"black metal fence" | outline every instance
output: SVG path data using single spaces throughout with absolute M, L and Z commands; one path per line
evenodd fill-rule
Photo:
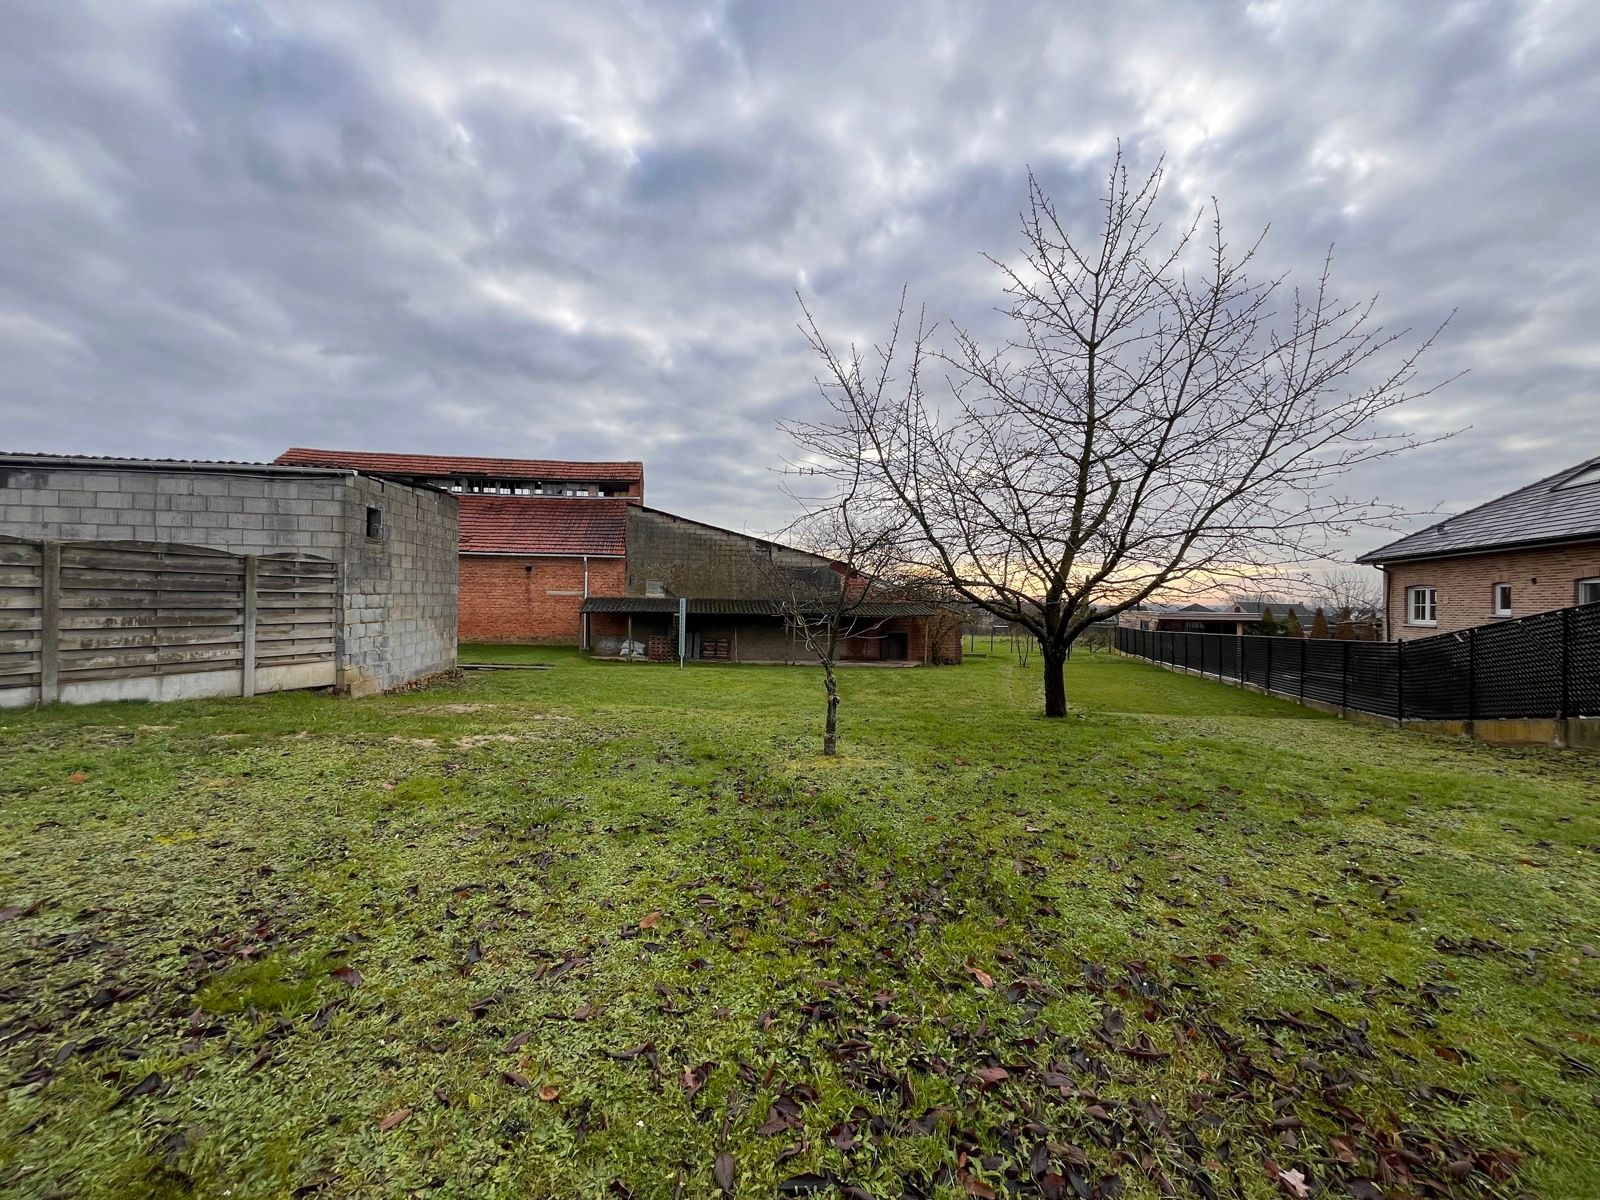
M 1263 688 L 1277 694 L 1395 718 L 1433 720 L 1600 716 L 1600 605 L 1587 605 L 1405 642 L 1368 642 L 1117 629 L 1115 646 L 1124 653 Z

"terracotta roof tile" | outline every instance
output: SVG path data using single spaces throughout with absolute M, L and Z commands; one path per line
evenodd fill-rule
M 295 447 L 286 451 L 275 460 L 278 464 L 317 467 L 337 467 L 370 472 L 437 477 L 456 476 L 477 476 L 583 482 L 637 482 L 643 479 L 643 465 L 637 461 L 595 462 L 384 453 Z
M 462 553 L 620 556 L 625 553 L 625 537 L 629 500 L 495 496 L 464 494 L 459 496 L 459 548 Z

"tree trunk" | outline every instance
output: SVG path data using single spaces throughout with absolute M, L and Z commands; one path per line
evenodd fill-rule
M 824 667 L 825 686 L 827 697 L 825 731 L 823 745 L 823 754 L 831 756 L 836 755 L 837 745 L 837 713 L 839 698 L 832 662 L 825 662 Z
M 1065 650 L 1045 645 L 1042 650 L 1044 678 L 1045 716 L 1055 718 L 1064 717 L 1067 713 L 1067 702 L 1064 675 L 1066 656 Z

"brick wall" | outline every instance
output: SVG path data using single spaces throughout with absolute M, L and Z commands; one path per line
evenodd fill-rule
M 1392 565 L 1385 571 L 1389 639 L 1404 640 L 1425 637 L 1509 619 L 1494 615 L 1492 590 L 1494 583 L 1509 583 L 1512 588 L 1512 618 L 1574 605 L 1577 601 L 1576 580 L 1600 577 L 1600 540 L 1577 545 L 1501 552 Z M 1431 586 L 1437 589 L 1438 625 L 1433 627 L 1410 625 L 1406 591 L 1412 586 Z
M 459 637 L 464 641 L 564 644 L 578 645 L 581 635 L 581 605 L 584 593 L 584 560 L 580 557 L 555 557 L 463 555 L 460 560 L 460 604 Z M 590 595 L 623 596 L 627 570 L 622 559 L 591 557 L 588 561 Z

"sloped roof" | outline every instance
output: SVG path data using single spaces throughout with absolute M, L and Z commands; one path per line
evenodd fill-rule
M 280 464 L 316 467 L 339 467 L 375 473 L 434 477 L 467 476 L 582 482 L 640 482 L 643 477 L 643 463 L 636 461 L 614 461 L 592 462 L 565 460 L 543 460 L 387 453 L 320 449 L 295 447 L 285 451 L 275 461 Z
M 1358 563 L 1379 563 L 1457 554 L 1503 547 L 1600 537 L 1600 476 L 1581 482 L 1569 482 L 1600 464 L 1597 456 L 1358 557 Z
M 493 496 L 495 495 L 459 494 L 459 550 L 466 554 L 556 555 L 624 556 L 629 500 L 620 499 Z

